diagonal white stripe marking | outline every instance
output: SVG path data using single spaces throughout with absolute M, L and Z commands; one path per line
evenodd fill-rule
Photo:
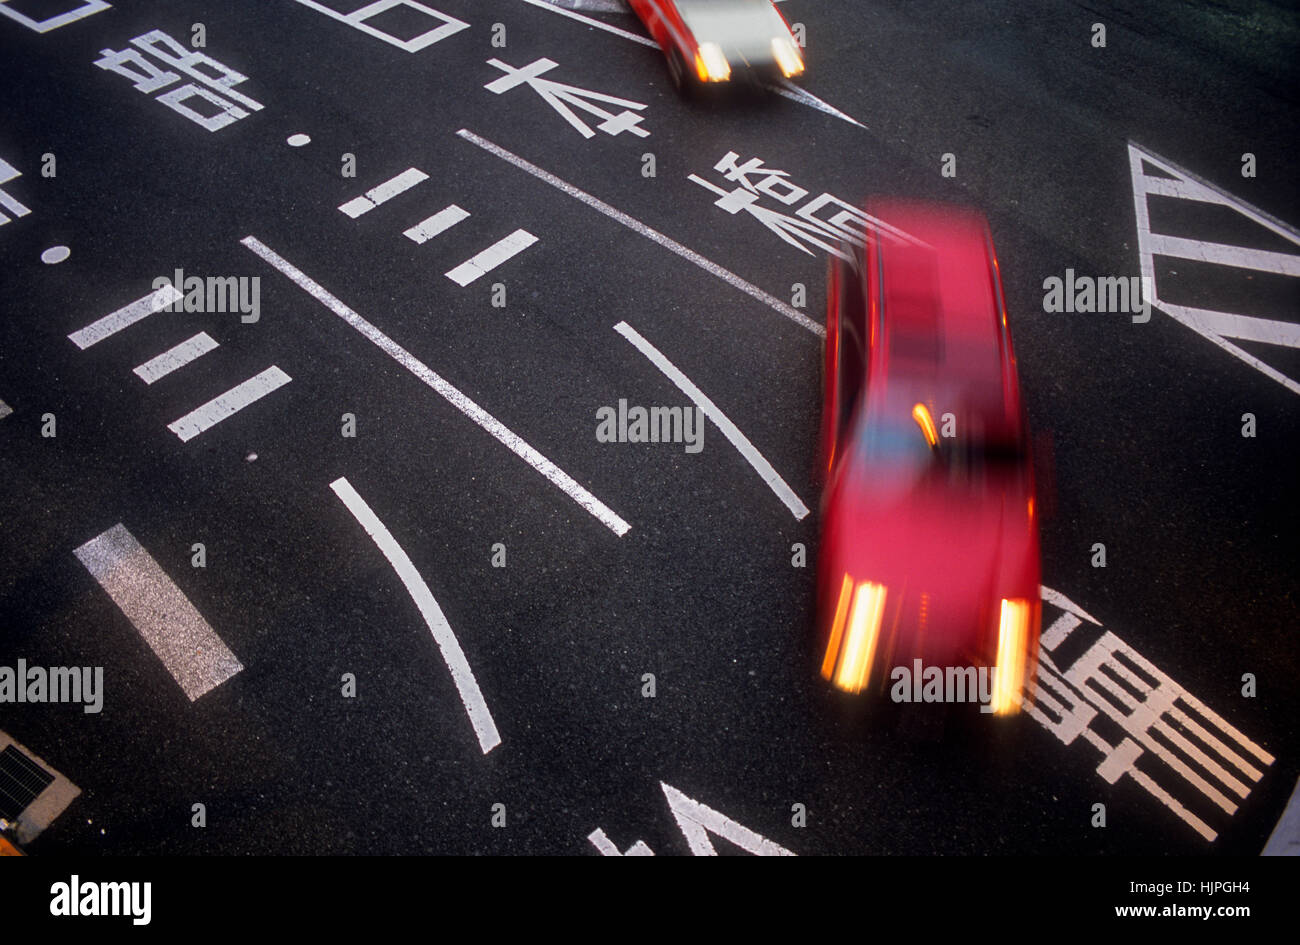
M 543 0 L 522 0 L 524 2 L 544 10 L 564 16 L 629 40 L 657 49 L 658 45 L 653 39 L 630 32 L 576 12 L 555 6 Z
M 185 443 L 287 383 L 292 379 L 276 365 L 268 368 L 169 424 L 168 428 Z
M 825 328 L 797 310 L 699 254 L 593 196 L 505 149 L 465 129 L 456 132 L 459 137 L 489 152 L 598 211 L 610 218 L 660 245 L 759 301 L 819 337 L 825 338 Z
M 451 227 L 469 217 L 469 213 L 456 205 L 452 204 L 405 231 L 403 235 L 410 239 L 418 244 L 422 244 L 437 236 Z
M 136 367 L 133 371 L 147 384 L 151 384 L 217 347 L 218 343 L 204 332 L 201 332 Z
M 427 173 L 415 168 L 409 168 L 394 177 L 367 191 L 365 195 L 354 198 L 340 206 L 339 210 L 354 219 L 422 182 L 428 178 Z
M 451 674 L 461 700 L 466 709 L 483 753 L 487 753 L 501 743 L 501 738 L 459 642 L 427 585 L 410 559 L 385 526 L 344 477 L 331 482 L 331 488 L 370 536 L 392 566 L 416 604 L 432 635 Z
M 468 285 L 538 241 L 536 237 L 524 230 L 519 229 L 445 274 L 448 278 L 462 286 Z
M 799 521 L 808 515 L 809 510 L 769 463 L 744 435 L 701 390 L 648 341 L 625 322 L 619 322 L 614 329 L 626 338 L 698 406 L 719 428 L 724 435 Z
M 83 351 L 93 345 L 183 298 L 182 293 L 172 286 L 168 284 L 67 336 Z
M 192 702 L 242 670 L 242 665 L 184 594 L 120 522 L 73 552 L 135 627 Z
M 304 290 L 414 375 L 545 477 L 621 538 L 631 527 L 593 495 L 494 417 L 361 316 L 255 237 L 246 236 L 241 243 Z

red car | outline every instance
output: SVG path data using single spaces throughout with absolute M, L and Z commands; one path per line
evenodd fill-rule
M 910 241 L 875 232 L 850 264 L 833 259 L 829 278 L 822 441 L 825 472 L 818 585 L 821 676 L 848 693 L 897 685 L 897 667 L 953 667 L 995 667 L 987 710 L 1005 715 L 1019 711 L 1022 686 L 1031 692 L 1036 672 L 1040 619 L 1040 551 L 1028 438 L 999 270 L 987 222 L 974 211 L 897 203 L 870 207 L 874 217 L 912 237 Z
M 627 0 L 665 53 L 673 83 L 680 91 L 690 92 L 702 84 L 728 82 L 736 72 L 758 79 L 797 76 L 805 70 L 800 48 L 784 18 L 770 0 Z

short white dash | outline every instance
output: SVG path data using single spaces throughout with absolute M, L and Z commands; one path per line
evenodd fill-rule
M 243 666 L 185 595 L 123 525 L 119 523 L 76 549 L 74 553 L 135 627 L 192 702 L 242 670 Z
M 340 206 L 339 210 L 354 219 L 427 179 L 428 175 L 420 169 L 410 168 L 368 191 L 365 195 L 354 198 Z
M 457 135 L 600 212 L 610 218 L 662 246 L 773 309 L 780 314 L 818 336 L 825 338 L 825 328 L 801 312 L 692 250 L 560 178 L 467 129 L 460 129 Z
M 282 386 L 292 379 L 276 365 L 268 368 L 169 424 L 168 428 L 180 438 L 182 442 L 186 442 Z
M 93 345 L 181 299 L 183 295 L 172 285 L 168 284 L 81 329 L 67 336 L 83 350 Z
M 630 525 L 549 460 L 494 417 L 361 316 L 255 237 L 247 235 L 241 243 L 308 293 L 348 324 L 545 477 L 617 535 L 621 537 L 630 529 Z
M 0 400 L 0 420 L 14 412 L 13 409 L 7 405 L 4 401 Z
M 392 566 L 415 603 L 430 630 L 455 683 L 459 696 L 466 709 L 483 753 L 487 753 L 502 742 L 480 689 L 458 640 L 427 585 L 410 559 L 382 522 L 346 479 L 342 477 L 331 483 L 331 488 L 366 531 Z
M 133 371 L 147 384 L 151 384 L 217 347 L 218 343 L 203 331 L 196 335 L 136 367 Z
M 462 286 L 468 285 L 535 243 L 537 238 L 525 230 L 519 229 L 445 274 L 448 278 Z
M 468 212 L 456 205 L 452 204 L 405 231 L 403 235 L 420 245 L 437 236 L 446 230 L 470 216 Z
M 639 333 L 625 322 L 620 322 L 614 329 L 625 337 L 699 407 L 708 418 L 714 422 L 725 436 L 787 507 L 798 521 L 808 515 L 809 510 L 769 463 L 745 436 L 697 386 Z

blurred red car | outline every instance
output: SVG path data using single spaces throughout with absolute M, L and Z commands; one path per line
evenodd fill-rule
M 833 258 L 829 277 L 821 451 L 827 478 L 823 497 L 818 586 L 821 676 L 849 693 L 887 687 L 897 666 L 995 667 L 989 710 L 1003 715 L 1019 711 L 1022 685 L 1032 692 L 1040 628 L 1040 551 L 1028 438 L 998 265 L 987 223 L 974 211 L 912 204 L 872 205 L 871 215 L 914 238 L 910 240 L 874 232 L 850 264 Z
M 627 0 L 666 55 L 671 78 L 679 91 L 689 92 L 702 84 L 728 82 L 739 72 L 755 78 L 795 77 L 804 71 L 803 56 L 787 22 L 770 0 Z

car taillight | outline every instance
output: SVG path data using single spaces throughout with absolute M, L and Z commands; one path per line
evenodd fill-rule
M 856 584 L 851 576 L 846 574 L 843 579 L 821 672 L 822 676 L 830 681 L 839 689 L 853 693 L 860 692 L 868 682 L 883 619 L 887 591 L 883 585 L 866 581 Z
M 994 714 L 1009 715 L 1018 712 L 1020 708 L 1020 693 L 1025 681 L 1028 668 L 1030 624 L 1033 612 L 1031 603 L 1023 599 L 1001 599 L 1000 608 L 995 677 L 990 705 Z

